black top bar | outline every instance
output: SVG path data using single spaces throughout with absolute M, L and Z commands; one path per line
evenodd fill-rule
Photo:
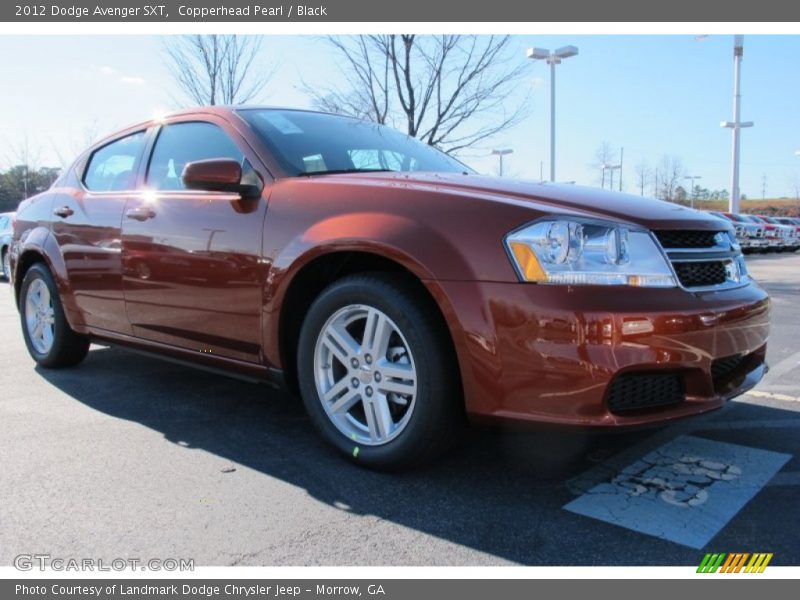
M 475 22 L 793 22 L 800 21 L 800 4 L 781 0 L 761 0 L 755 3 L 721 3 L 708 0 L 671 0 L 667 2 L 647 2 L 640 0 L 577 0 L 554 2 L 536 2 L 516 0 L 404 0 L 400 3 L 374 0 L 310 0 L 306 3 L 278 2 L 274 0 L 150 0 L 151 3 L 132 0 L 60 0 L 56 2 L 15 0 L 0 5 L 0 22 L 222 22 L 249 21 L 272 22 Z

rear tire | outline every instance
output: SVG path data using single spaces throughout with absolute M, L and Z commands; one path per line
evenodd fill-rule
M 2 258 L 1 256 L 2 264 L 2 275 L 9 283 L 11 279 L 10 274 L 10 249 L 6 248 L 2 250 Z
M 36 263 L 29 268 L 23 279 L 20 291 L 20 313 L 22 329 L 26 345 L 31 356 L 41 366 L 47 368 L 66 368 L 79 364 L 87 355 L 90 343 L 88 339 L 75 333 L 70 327 L 66 319 L 56 284 L 48 268 L 42 263 Z
M 349 276 L 333 283 L 320 294 L 309 309 L 300 332 L 298 354 L 299 385 L 304 404 L 313 422 L 324 438 L 351 461 L 377 469 L 394 470 L 430 460 L 456 442 L 465 422 L 460 379 L 447 330 L 431 303 L 415 285 L 394 274 L 369 273 Z

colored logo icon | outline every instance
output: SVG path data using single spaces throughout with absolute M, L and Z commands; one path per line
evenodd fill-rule
M 737 573 L 741 572 L 746 573 L 763 573 L 773 556 L 773 553 L 707 553 L 697 569 L 697 573 Z

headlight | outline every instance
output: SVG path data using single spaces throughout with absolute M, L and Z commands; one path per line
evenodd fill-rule
M 549 219 L 536 222 L 508 235 L 504 241 L 521 280 L 530 282 L 559 284 L 626 285 L 644 287 L 677 287 L 674 275 L 665 257 L 647 231 L 606 222 L 563 219 Z

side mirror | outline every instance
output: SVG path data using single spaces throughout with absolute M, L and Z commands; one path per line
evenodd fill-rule
M 255 181 L 251 182 L 243 182 L 243 170 L 239 162 L 233 159 L 221 158 L 202 160 L 186 163 L 181 176 L 186 189 L 220 192 L 229 192 L 238 193 L 244 198 L 251 198 L 260 195 L 263 185 L 258 175 L 254 172 L 246 179 Z

